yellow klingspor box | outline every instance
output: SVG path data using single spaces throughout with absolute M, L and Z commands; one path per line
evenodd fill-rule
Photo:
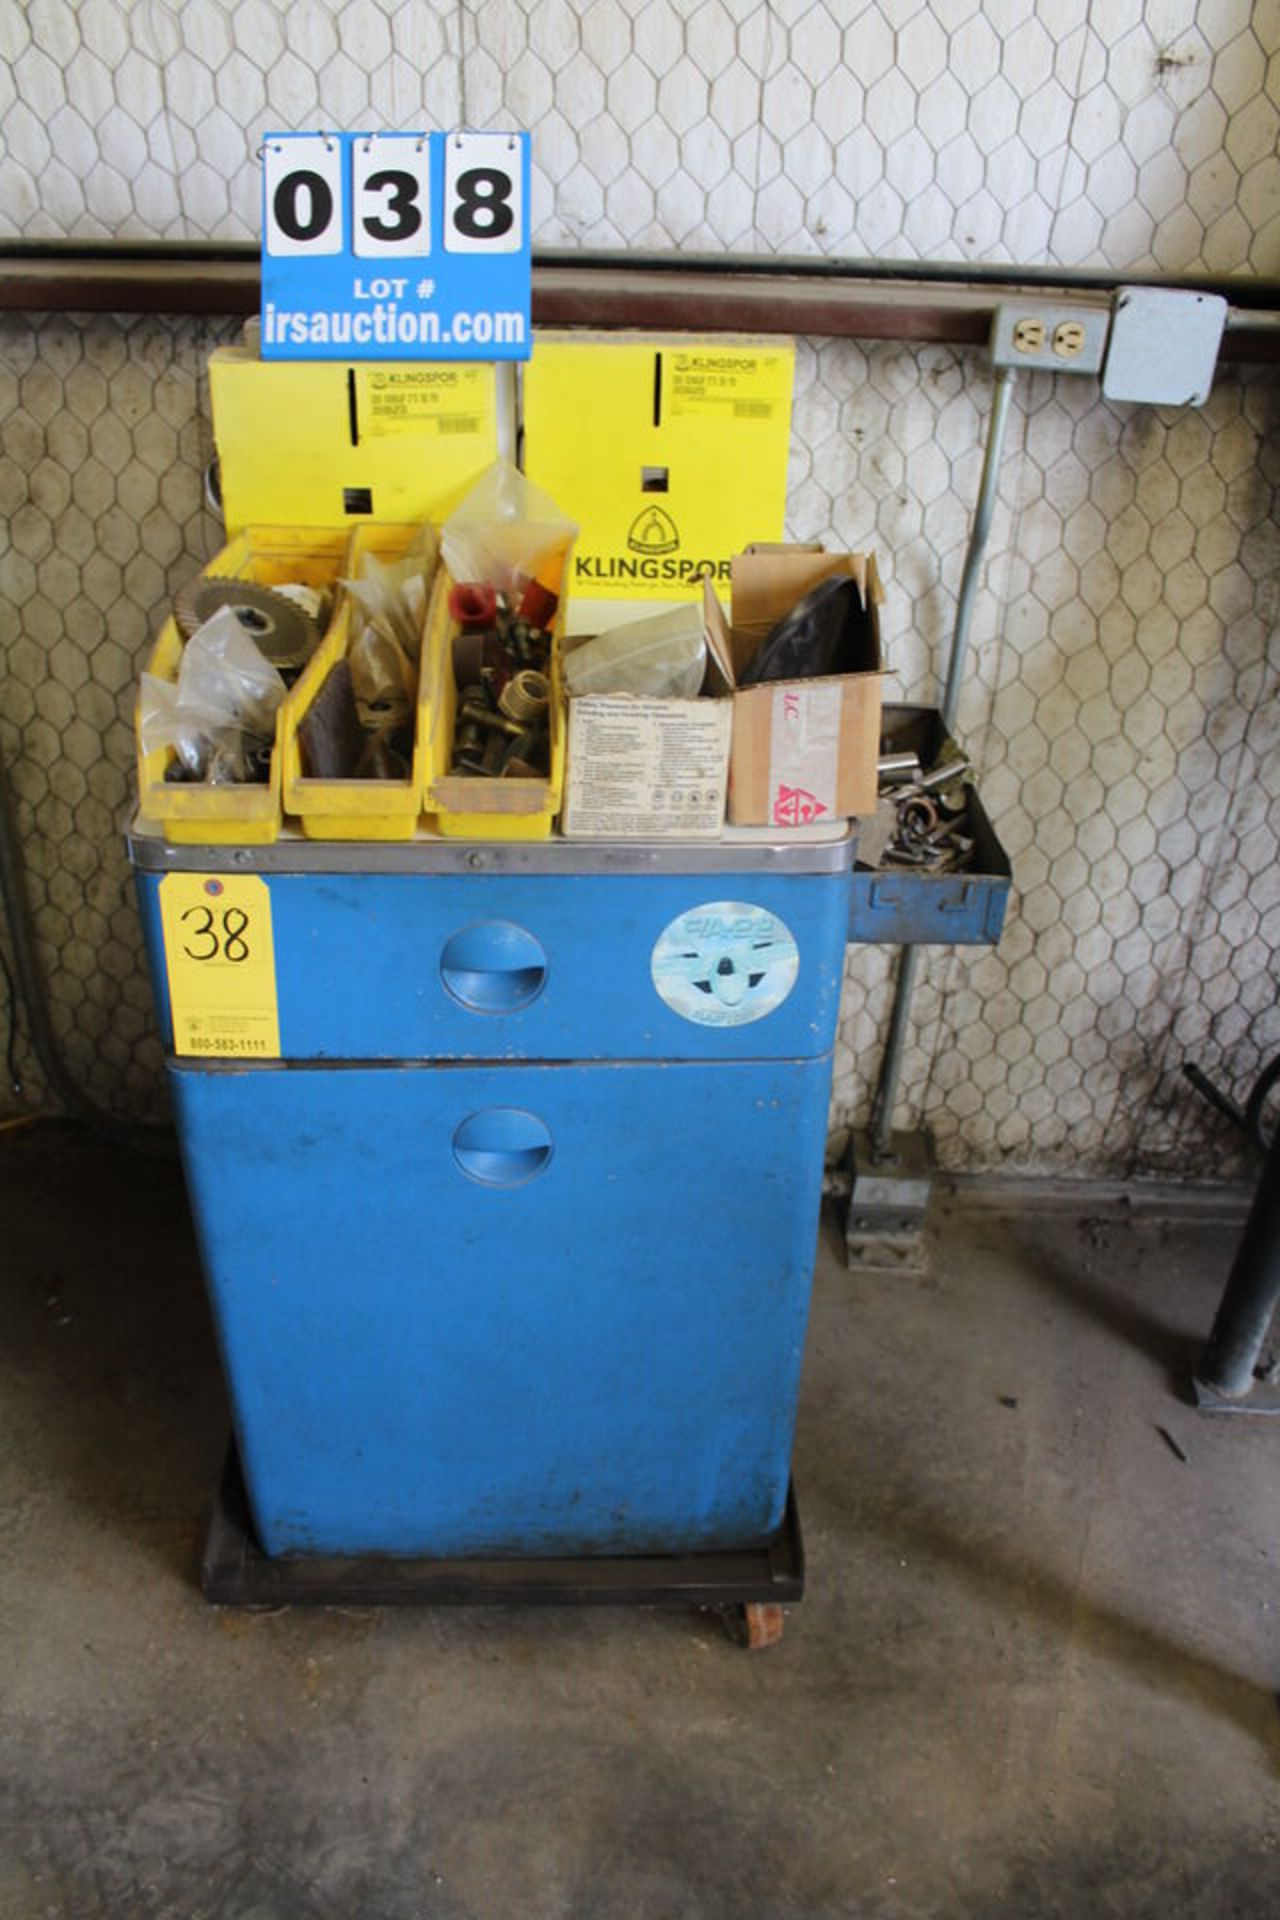
M 498 371 L 488 362 L 400 362 L 368 363 L 263 361 L 248 347 L 216 349 L 209 361 L 211 402 L 226 525 L 230 535 L 251 524 L 339 527 L 369 521 L 406 523 L 443 519 L 498 456 Z
M 524 378 L 525 472 L 579 523 L 570 588 L 575 599 L 677 600 L 697 598 L 702 574 L 727 583 L 731 556 L 751 544 L 783 538 L 795 351 L 793 340 L 726 336 L 537 333 Z

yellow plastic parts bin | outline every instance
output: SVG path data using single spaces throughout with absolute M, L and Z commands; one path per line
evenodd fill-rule
M 283 705 L 278 714 L 269 778 L 265 783 L 216 785 L 167 781 L 164 774 L 176 757 L 172 746 L 143 752 L 140 702 L 134 707 L 139 801 L 142 813 L 163 828 L 168 839 L 175 844 L 263 844 L 276 840 L 281 826 L 281 734 Z M 253 527 L 242 532 L 206 565 L 203 574 L 236 577 L 272 587 L 293 582 L 331 588 L 341 570 L 349 539 L 346 529 Z M 145 670 L 159 678 L 174 682 L 178 674 L 184 641 L 175 618 L 165 621 Z
M 282 769 L 282 798 L 285 814 L 296 817 L 306 837 L 337 840 L 405 840 L 413 837 L 418 824 L 426 781 L 426 712 L 422 696 L 426 654 L 425 641 L 420 656 L 411 774 L 406 780 L 370 779 L 318 779 L 306 775 L 297 731 L 333 667 L 346 656 L 359 608 L 344 591 L 331 628 L 281 709 L 279 749 Z M 418 525 L 378 525 L 370 523 L 352 533 L 343 577 L 358 578 L 363 555 L 370 553 L 387 563 L 401 559 L 422 528 Z M 431 608 L 442 577 L 439 569 L 428 602 L 424 627 L 429 629 Z
M 565 755 L 565 729 L 561 666 L 561 646 L 565 609 L 563 594 L 553 622 L 550 670 L 550 773 L 546 779 L 501 778 L 451 773 L 457 699 L 452 660 L 452 644 L 456 625 L 449 613 L 449 595 L 453 582 L 442 565 L 429 614 L 425 645 L 422 705 L 418 719 L 419 733 L 427 738 L 429 771 L 425 799 L 437 833 L 451 837 L 516 841 L 548 838 L 561 803 Z M 561 579 L 568 574 L 566 556 Z

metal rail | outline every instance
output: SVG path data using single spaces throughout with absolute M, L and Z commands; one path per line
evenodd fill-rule
M 941 708 L 943 725 L 950 732 L 954 727 L 967 659 L 970 629 L 994 508 L 1005 432 L 1015 376 L 1009 367 L 996 367 L 992 403 L 980 487 L 957 602 L 953 640 Z
M 969 632 L 994 509 L 1004 437 L 1015 378 L 1009 367 L 996 368 L 983 469 L 958 598 L 954 632 L 941 709 L 944 727 L 950 731 L 954 725 L 968 652 Z M 919 961 L 919 947 L 907 944 L 902 949 L 886 1045 L 872 1106 L 870 1128 L 872 1161 L 880 1166 L 892 1160 L 892 1124 Z
M 19 999 L 26 1011 L 30 1041 L 50 1092 L 69 1116 L 105 1139 L 130 1149 L 173 1151 L 172 1134 L 166 1126 L 127 1122 L 96 1106 L 73 1082 L 53 1030 L 26 885 L 21 843 L 15 819 L 7 768 L 0 750 L 0 904 L 10 930 L 16 978 L 9 1018 L 16 1024 Z
M 1227 361 L 1280 362 L 1280 284 L 1241 278 L 1121 275 L 1052 270 L 963 267 L 735 254 L 722 256 L 538 253 L 533 257 L 532 314 L 537 326 L 739 331 L 974 345 L 986 342 L 995 306 L 1017 296 L 1108 305 L 1117 286 L 1127 284 L 1177 285 L 1223 294 L 1231 308 L 1221 357 Z M 252 245 L 105 245 L 12 241 L 0 244 L 0 310 L 34 312 L 116 312 L 248 317 L 260 304 L 259 255 Z
M 1195 1380 L 1213 1395 L 1227 1401 L 1242 1401 L 1254 1387 L 1256 1367 L 1280 1297 L 1280 1127 L 1276 1129 L 1249 1216 L 1207 1344 L 1197 1364 Z

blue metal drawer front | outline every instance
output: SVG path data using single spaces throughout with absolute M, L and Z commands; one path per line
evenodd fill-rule
M 269 874 L 282 1052 L 287 1059 L 410 1060 L 740 1059 L 819 1056 L 833 1045 L 848 924 L 848 869 L 816 876 L 739 872 L 642 876 L 358 873 Z M 799 961 L 778 1004 L 776 977 L 744 967 L 735 934 L 755 914 L 780 922 Z M 160 1017 L 169 1044 L 171 1028 L 159 930 L 158 874 L 143 872 L 138 883 Z M 693 929 L 689 950 L 690 990 L 682 996 L 661 973 L 684 959 L 664 933 L 687 916 Z
M 1012 867 L 974 788 L 969 789 L 966 829 L 976 841 L 971 869 L 939 876 L 896 867 L 871 870 L 855 866 L 852 878 L 848 937 L 851 942 L 894 944 L 996 944 L 1002 931 L 1012 880 Z M 916 751 L 925 767 L 935 760 L 948 737 L 937 709 L 889 704 L 883 709 L 882 751 Z
M 266 1551 L 460 1555 L 670 1551 L 760 1541 L 779 1523 L 786 1494 L 819 1206 L 830 1069 L 830 1057 L 802 1061 L 585 1067 L 171 1068 L 171 1083 L 193 1207 L 256 1525 Z

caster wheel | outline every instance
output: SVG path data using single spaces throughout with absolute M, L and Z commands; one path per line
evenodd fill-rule
M 742 1608 L 745 1643 L 749 1650 L 758 1650 L 777 1644 L 783 1636 L 784 1624 L 783 1608 L 779 1605 L 764 1603 L 753 1604 L 747 1603 Z

